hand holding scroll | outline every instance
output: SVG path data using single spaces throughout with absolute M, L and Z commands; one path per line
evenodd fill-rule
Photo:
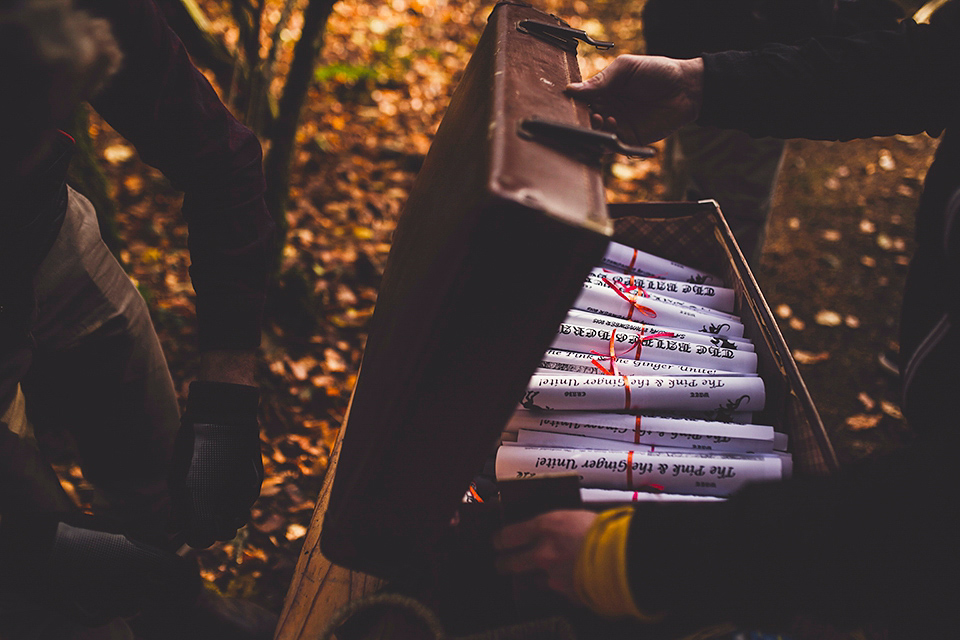
M 500 572 L 509 574 L 540 573 L 546 575 L 546 586 L 577 602 L 574 585 L 574 569 L 584 538 L 597 516 L 595 512 L 584 510 L 559 510 L 546 513 L 525 521 L 504 527 L 494 538 L 494 545 L 498 552 L 497 567 Z

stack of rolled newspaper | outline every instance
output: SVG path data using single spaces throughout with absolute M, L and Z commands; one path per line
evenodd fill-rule
M 496 460 L 497 479 L 528 477 L 572 471 L 580 476 L 584 502 L 720 500 L 751 482 L 774 481 L 790 476 L 792 466 L 785 435 L 753 420 L 766 403 L 764 382 L 757 372 L 757 355 L 735 310 L 734 290 L 725 286 L 719 277 L 612 242 L 600 266 L 588 275 L 581 292 L 528 385 L 521 404 L 504 431 Z

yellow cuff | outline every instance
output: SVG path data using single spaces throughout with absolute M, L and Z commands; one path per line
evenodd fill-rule
M 627 541 L 630 522 L 634 512 L 633 507 L 625 506 L 603 512 L 598 516 L 586 535 L 574 568 L 574 586 L 578 598 L 594 612 L 607 617 L 617 617 L 632 616 L 646 622 L 656 622 L 663 618 L 663 614 L 652 615 L 641 612 L 634 602 L 629 586 L 627 560 Z

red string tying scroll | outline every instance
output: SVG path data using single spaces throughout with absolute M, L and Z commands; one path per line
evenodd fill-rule
M 660 332 L 654 333 L 648 336 L 643 336 L 643 329 L 637 336 L 637 341 L 622 353 L 617 354 L 615 349 L 616 329 L 612 329 L 609 342 L 609 351 L 607 355 L 594 350 L 590 351 L 594 355 L 603 356 L 603 359 L 609 358 L 610 365 L 609 369 L 601 364 L 600 360 L 592 358 L 591 363 L 606 375 L 620 375 L 616 365 L 616 358 L 624 357 L 636 348 L 634 360 L 639 362 L 643 342 L 659 338 L 672 338 L 676 335 L 671 332 Z
M 664 491 L 665 489 L 664 485 L 659 484 L 647 483 L 635 488 L 633 481 L 633 457 L 634 453 L 632 450 L 628 452 L 627 458 L 626 477 L 628 490 L 634 490 L 635 492 L 632 500 L 637 501 L 639 492 L 634 489 L 644 490 L 647 492 L 655 492 L 659 493 Z
M 632 284 L 633 280 L 631 276 L 631 285 L 625 285 L 615 281 L 611 281 L 605 277 L 601 277 L 601 280 L 621 297 L 631 305 L 627 318 L 628 320 L 632 320 L 634 310 L 638 311 L 643 315 L 650 318 L 656 318 L 657 314 L 653 309 L 639 304 L 638 299 L 642 297 L 650 297 L 641 287 Z

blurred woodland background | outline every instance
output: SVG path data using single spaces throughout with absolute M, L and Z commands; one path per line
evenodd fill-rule
M 251 524 L 230 542 L 196 553 L 207 578 L 223 593 L 251 598 L 278 612 L 281 607 L 356 376 L 392 233 L 409 189 L 493 4 L 468 0 L 341 0 L 157 0 L 195 59 L 236 115 L 258 133 L 264 145 L 269 204 L 282 232 L 276 251 L 276 282 L 269 299 L 263 344 L 261 424 L 266 478 Z M 913 212 L 936 141 L 923 135 L 839 143 L 791 141 L 781 176 L 767 246 L 756 275 L 790 345 L 843 463 L 895 448 L 910 438 L 897 406 L 897 381 L 877 363 L 880 352 L 895 354 L 901 292 L 912 245 Z M 179 214 L 179 196 L 159 173 L 139 161 L 133 148 L 93 114 L 78 113 L 74 134 L 88 149 L 74 165 L 74 180 L 100 209 L 105 236 L 149 303 L 182 398 L 198 367 L 185 225 Z M 581 71 L 589 77 L 620 53 L 643 52 L 640 15 L 644 0 L 541 0 L 534 4 L 601 39 L 616 41 L 616 48 L 603 53 L 581 48 Z M 610 201 L 661 200 L 666 190 L 659 161 L 613 158 L 605 168 Z M 90 493 L 78 467 L 66 458 L 58 466 L 65 487 L 82 503 Z

